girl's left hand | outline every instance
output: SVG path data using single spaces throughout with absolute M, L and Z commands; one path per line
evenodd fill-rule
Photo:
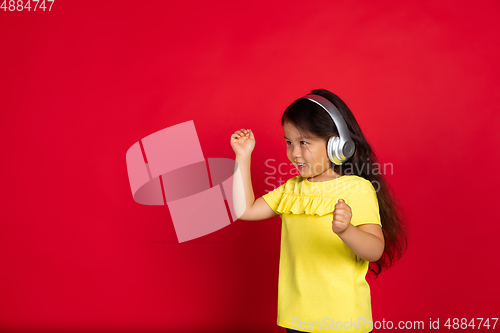
M 333 214 L 332 229 L 334 233 L 339 234 L 343 232 L 349 227 L 352 216 L 351 208 L 347 205 L 343 199 L 339 199 L 337 203 L 334 208 Z

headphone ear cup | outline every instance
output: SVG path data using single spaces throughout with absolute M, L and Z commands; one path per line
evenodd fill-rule
M 328 142 L 327 149 L 328 156 L 331 162 L 337 165 L 341 165 L 343 162 L 341 158 L 339 156 L 339 148 L 340 138 L 335 136 L 334 136 L 330 138 Z

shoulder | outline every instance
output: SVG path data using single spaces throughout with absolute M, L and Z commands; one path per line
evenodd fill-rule
M 356 175 L 345 175 L 341 177 L 347 179 L 345 180 L 351 183 L 356 184 L 368 182 L 370 182 L 370 181 L 360 176 Z
M 345 177 L 348 177 L 347 181 L 349 182 L 350 186 L 350 190 L 351 192 L 356 191 L 371 192 L 375 192 L 375 188 L 371 181 L 362 177 L 355 175 L 349 175 Z
M 302 176 L 298 175 L 289 179 L 284 183 L 280 186 L 282 186 L 285 188 L 293 188 L 296 186 L 304 184 L 304 179 Z
M 356 184 L 356 188 L 367 190 L 374 189 L 373 183 L 367 179 L 359 176 L 352 176 L 354 177 L 354 181 L 352 181 Z
M 287 180 L 288 181 L 284 184 L 291 185 L 295 185 L 304 183 L 304 178 L 302 176 L 298 175 L 298 176 L 293 177 Z
M 361 177 L 357 176 L 352 176 L 350 180 L 350 184 L 348 193 L 346 195 L 351 203 L 362 203 L 367 204 L 369 201 L 374 203 L 378 202 L 377 193 L 380 187 L 376 182 L 372 183 L 371 181 Z

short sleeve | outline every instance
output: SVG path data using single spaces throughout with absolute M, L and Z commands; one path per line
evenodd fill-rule
M 273 211 L 280 215 L 281 215 L 281 213 L 277 211 L 277 209 L 281 200 L 284 190 L 286 183 L 285 183 L 271 191 L 266 194 L 265 193 L 262 197 L 270 207 Z
M 380 218 L 379 208 L 376 190 L 369 180 L 363 179 L 350 190 L 348 195 L 349 205 L 351 209 L 352 215 L 351 223 L 355 226 L 366 224 L 377 224 L 382 226 Z

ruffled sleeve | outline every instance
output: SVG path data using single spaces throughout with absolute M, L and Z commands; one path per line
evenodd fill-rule
M 281 215 L 282 213 L 277 210 L 277 208 L 280 203 L 282 199 L 282 194 L 283 194 L 286 183 L 285 183 L 271 191 L 266 194 L 265 193 L 262 197 L 270 207 L 270 208 L 278 214 Z

